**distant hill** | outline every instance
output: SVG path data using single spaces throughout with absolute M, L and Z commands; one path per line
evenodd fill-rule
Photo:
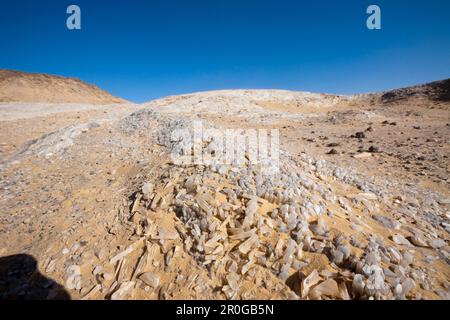
M 450 79 L 443 80 L 437 81 L 420 85 L 397 89 L 381 93 L 381 99 L 385 102 L 389 102 L 407 99 L 412 98 L 425 98 L 437 101 L 450 101 Z
M 450 78 L 432 82 L 413 86 L 395 89 L 376 93 L 358 94 L 354 96 L 355 98 L 371 100 L 372 102 L 388 104 L 392 103 L 410 101 L 423 101 L 446 102 L 450 102 Z
M 35 73 L 28 73 L 16 71 L 0 69 L 0 102 L 20 102 L 61 103 L 105 104 L 126 103 L 127 101 L 123 99 L 115 97 L 94 85 L 86 83 L 78 79 Z

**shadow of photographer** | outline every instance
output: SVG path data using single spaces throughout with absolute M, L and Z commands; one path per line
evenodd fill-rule
M 42 275 L 37 268 L 38 265 L 36 259 L 30 255 L 24 254 L 18 254 L 4 257 L 0 257 L 0 300 L 66 300 L 70 299 L 70 295 L 64 288 L 64 287 L 53 280 Z

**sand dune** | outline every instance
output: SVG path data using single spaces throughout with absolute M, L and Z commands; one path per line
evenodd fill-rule
M 122 103 L 127 102 L 123 99 L 115 97 L 94 85 L 86 83 L 78 79 L 44 74 L 30 73 L 8 70 L 0 70 L 0 102 L 22 102 L 33 103 L 37 102 L 44 103 L 69 103 L 92 104 L 105 104 Z

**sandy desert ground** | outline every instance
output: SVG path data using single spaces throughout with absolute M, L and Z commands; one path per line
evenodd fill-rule
M 449 154 L 450 130 L 450 80 L 380 93 L 345 96 L 276 90 L 223 90 L 168 97 L 137 105 L 111 96 L 95 87 L 52 77 L 9 73 L 0 83 L 0 197 L 0 298 L 83 299 L 450 299 L 450 234 Z M 275 175 L 256 165 L 176 165 L 169 156 L 181 145 L 169 137 L 178 128 L 191 129 L 194 120 L 202 120 L 204 127 L 222 129 L 279 129 L 280 171 Z

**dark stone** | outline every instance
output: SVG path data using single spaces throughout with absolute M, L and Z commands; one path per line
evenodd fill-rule
M 325 146 L 330 147 L 336 147 L 340 145 L 339 143 L 331 142 L 333 143 L 329 143 Z
M 374 153 L 378 153 L 379 151 L 378 147 L 374 146 L 370 146 L 368 150 L 368 152 Z
M 365 138 L 365 136 L 364 132 L 356 132 L 354 136 L 356 138 L 361 139 Z
M 335 149 L 334 148 L 330 150 L 327 154 L 333 155 L 338 154 L 340 153 Z

